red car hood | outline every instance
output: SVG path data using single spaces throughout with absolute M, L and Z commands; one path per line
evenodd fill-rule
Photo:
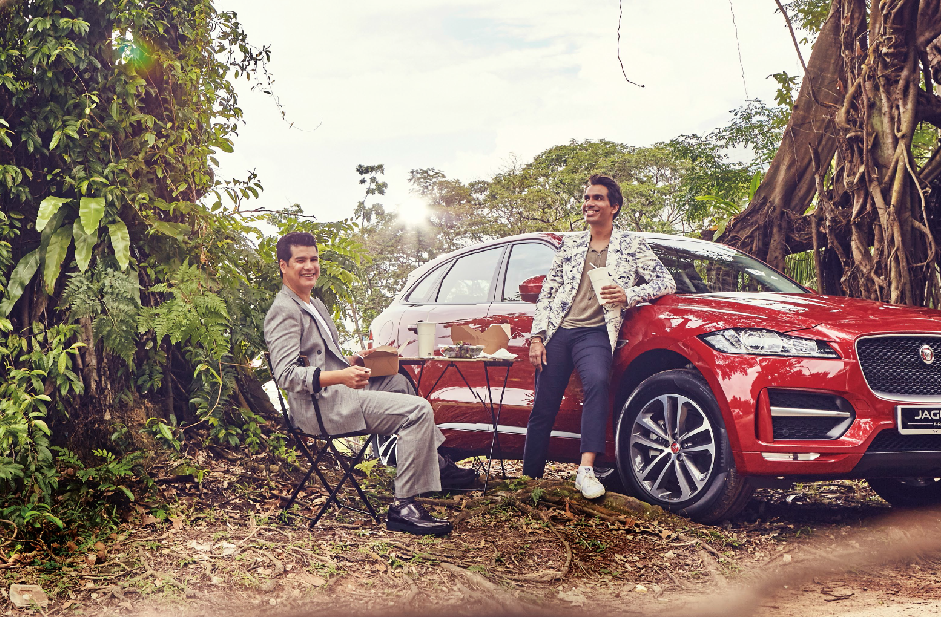
M 789 332 L 814 328 L 823 335 L 839 338 L 854 338 L 863 334 L 890 332 L 941 332 L 941 311 L 843 297 L 811 294 L 745 293 L 676 295 L 663 298 L 657 304 L 675 318 L 694 316 L 704 331 L 733 327 L 766 328 L 782 332 Z

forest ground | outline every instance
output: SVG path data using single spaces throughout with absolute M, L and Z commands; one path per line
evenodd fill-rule
M 614 493 L 592 503 L 580 497 L 571 486 L 572 466 L 555 465 L 545 480 L 519 480 L 517 465 L 508 462 L 509 480 L 492 487 L 487 494 L 442 495 L 425 501 L 430 510 L 455 521 L 455 532 L 444 538 L 414 537 L 340 515 L 329 515 L 316 529 L 279 523 L 277 513 L 294 476 L 265 456 L 246 456 L 211 448 L 197 453 L 194 461 L 208 470 L 199 484 L 191 474 L 175 474 L 171 463 L 156 463 L 150 471 L 167 506 L 135 505 L 113 532 L 96 540 L 76 538 L 66 557 L 41 552 L 0 563 L 0 615 L 25 614 L 9 601 L 10 584 L 39 584 L 49 596 L 49 604 L 35 615 L 230 615 L 370 615 L 374 614 L 481 615 L 744 615 L 814 617 L 837 615 L 913 616 L 939 614 L 941 600 L 941 514 L 931 511 L 894 511 L 862 482 L 844 481 L 801 485 L 789 490 L 760 490 L 735 520 L 718 526 L 700 525 Z M 379 496 L 388 495 L 391 480 L 377 467 L 366 482 Z M 307 497 L 323 499 L 314 488 Z

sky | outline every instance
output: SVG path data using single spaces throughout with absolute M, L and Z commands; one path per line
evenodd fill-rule
M 644 88 L 626 82 L 618 58 L 619 0 L 357 0 L 353 1 L 217 0 L 216 9 L 236 11 L 252 45 L 270 45 L 273 87 L 286 119 L 273 99 L 238 82 L 245 122 L 235 140 L 235 153 L 219 155 L 223 177 L 244 177 L 254 169 L 265 189 L 255 206 L 277 209 L 300 203 L 305 213 L 325 223 L 350 216 L 364 192 L 355 169 L 358 164 L 385 164 L 386 196 L 372 199 L 409 217 L 421 207 L 409 192 L 409 170 L 432 167 L 465 182 L 493 177 L 515 159 L 525 163 L 544 150 L 571 140 L 604 139 L 641 147 L 688 133 L 704 134 L 729 122 L 730 112 L 751 97 L 771 101 L 776 87 L 769 74 L 782 71 L 799 76 L 801 68 L 784 20 L 772 0 L 623 0 L 620 52 L 627 78 Z

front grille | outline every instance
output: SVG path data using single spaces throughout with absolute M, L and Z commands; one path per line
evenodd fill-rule
M 886 429 L 876 435 L 867 452 L 914 452 L 941 451 L 941 434 L 919 435 L 903 435 L 894 429 Z
M 941 337 L 921 336 L 885 336 L 864 338 L 857 341 L 857 353 L 863 374 L 870 388 L 875 392 L 883 394 L 911 396 L 941 396 Z M 927 344 L 936 360 L 929 365 L 922 360 L 920 349 Z

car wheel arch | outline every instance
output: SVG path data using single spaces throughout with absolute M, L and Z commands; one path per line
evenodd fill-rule
M 619 381 L 612 409 L 612 420 L 616 423 L 621 411 L 628 400 L 637 390 L 641 383 L 654 375 L 664 371 L 676 369 L 687 369 L 695 371 L 704 378 L 699 370 L 688 358 L 677 352 L 666 349 L 654 349 L 645 352 L 636 357 L 623 372 Z

